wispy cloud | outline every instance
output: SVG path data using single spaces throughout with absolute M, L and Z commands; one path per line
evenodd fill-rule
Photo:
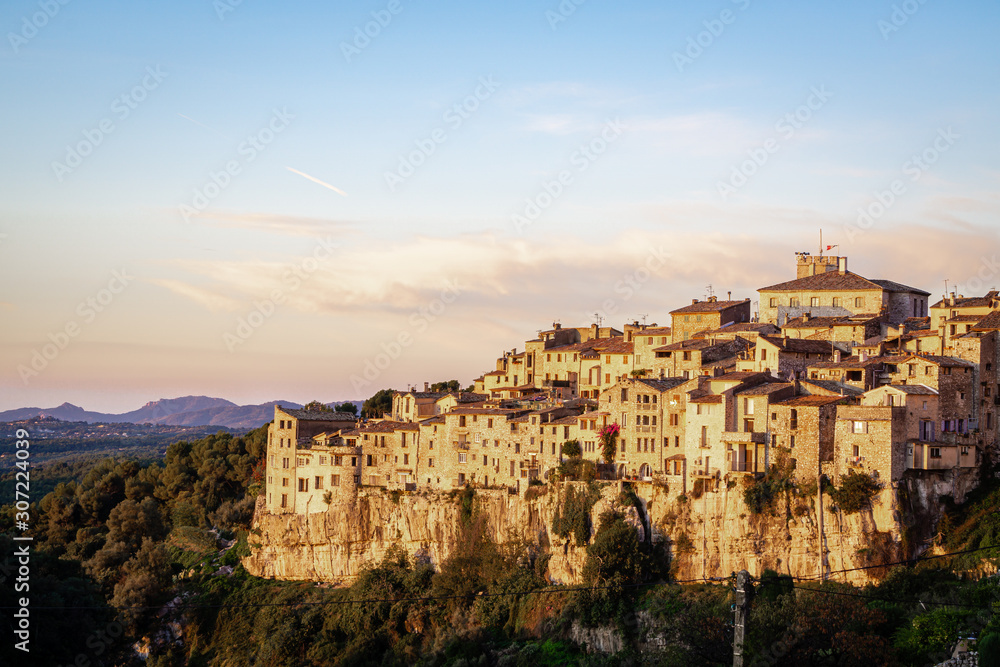
M 352 233 L 355 223 L 342 220 L 269 213 L 243 212 L 209 209 L 199 215 L 196 219 L 200 222 L 226 227 L 268 232 L 287 235 L 315 237 L 320 234 L 335 231 L 339 234 Z

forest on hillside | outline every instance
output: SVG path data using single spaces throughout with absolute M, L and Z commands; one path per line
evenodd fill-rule
M 2 664 L 179 666 L 184 665 L 723 665 L 732 663 L 734 582 L 688 584 L 672 581 L 667 545 L 644 542 L 620 513 L 607 512 L 591 527 L 584 494 L 568 499 L 551 531 L 588 547 L 583 583 L 576 586 L 555 586 L 546 581 L 547 552 L 531 544 L 495 544 L 488 539 L 472 488 L 455 493 L 451 499 L 461 509 L 461 533 L 448 559 L 434 567 L 396 550 L 347 585 L 267 580 L 248 575 L 239 562 L 251 549 L 252 515 L 261 484 L 266 426 L 241 436 L 225 433 L 170 444 L 162 461 L 106 458 L 32 469 L 32 479 L 50 485 L 29 508 L 33 542 L 30 566 L 31 653 L 28 663 L 8 639 L 0 650 Z M 877 585 L 857 587 L 844 584 L 794 581 L 775 573 L 763 573 L 756 582 L 747 623 L 746 664 L 843 665 L 924 665 L 942 661 L 960 636 L 978 636 L 981 664 L 995 664 L 1000 634 L 1000 589 L 995 576 L 984 576 L 1000 556 L 1000 489 L 987 470 L 988 482 L 961 507 L 952 508 L 938 527 L 943 551 L 960 555 L 898 565 Z M 11 503 L 0 508 L 2 607 L 16 609 L 14 544 L 16 507 Z M 601 637 L 611 651 L 587 651 Z

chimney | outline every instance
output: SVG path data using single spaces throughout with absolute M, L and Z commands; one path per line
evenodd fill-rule
M 717 302 L 717 297 L 713 295 L 708 297 L 708 302 L 713 303 Z
M 554 322 L 553 325 L 554 330 L 560 330 L 561 328 L 561 324 L 557 322 Z
M 841 274 L 847 273 L 847 256 L 843 257 L 838 257 L 838 269 Z
M 868 355 L 867 350 L 863 350 L 860 352 L 859 359 L 862 363 L 863 362 L 867 361 L 868 357 Z
M 950 294 L 948 302 L 948 305 L 953 306 L 955 305 L 955 293 L 954 291 L 950 293 Z
M 802 314 L 802 318 L 803 322 L 806 322 L 810 320 L 811 314 L 808 310 Z
M 696 298 L 692 299 L 692 305 L 696 304 L 700 301 Z
M 841 352 L 839 348 L 838 348 L 834 350 L 833 358 L 834 356 L 834 363 L 840 363 L 841 361 Z
M 424 391 L 427 392 L 429 391 L 429 382 L 425 381 L 424 384 Z

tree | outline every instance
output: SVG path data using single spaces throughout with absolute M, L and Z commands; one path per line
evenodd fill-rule
M 454 392 L 459 391 L 460 387 L 458 380 L 451 380 L 449 381 L 436 382 L 429 387 L 432 392 Z
M 357 416 L 358 412 L 357 405 L 351 402 L 345 402 L 335 407 L 337 412 L 348 413 L 352 414 Z
M 600 439 L 603 458 L 607 464 L 612 463 L 617 453 L 617 440 L 620 430 L 618 423 L 613 423 L 605 427 L 600 432 Z
M 582 449 L 578 439 L 572 439 L 564 442 L 561 449 L 563 455 L 569 457 L 578 457 L 582 456 Z
M 329 405 L 322 403 L 316 400 L 313 400 L 304 406 L 304 410 L 308 411 L 331 412 L 335 411 Z
M 362 407 L 362 417 L 371 418 L 381 418 L 384 413 L 391 412 L 392 406 L 393 389 L 382 389 L 377 392 L 371 397 L 365 401 Z

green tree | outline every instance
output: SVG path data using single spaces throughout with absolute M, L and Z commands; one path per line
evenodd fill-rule
M 322 403 L 317 400 L 313 400 L 305 405 L 303 409 L 308 411 L 329 412 L 334 412 L 333 408 L 326 404 Z
M 393 389 L 382 389 L 377 392 L 371 397 L 365 401 L 362 407 L 362 417 L 371 418 L 381 418 L 384 413 L 391 412 L 392 406 Z
M 430 390 L 433 392 L 456 392 L 460 390 L 460 385 L 458 380 L 450 380 L 448 381 L 437 382 L 430 385 Z
M 345 402 L 335 407 L 337 412 L 348 413 L 352 414 L 357 416 L 358 412 L 357 405 L 351 402 Z
M 582 456 L 582 449 L 578 439 L 572 439 L 564 442 L 561 449 L 563 455 L 569 457 L 578 457 Z

